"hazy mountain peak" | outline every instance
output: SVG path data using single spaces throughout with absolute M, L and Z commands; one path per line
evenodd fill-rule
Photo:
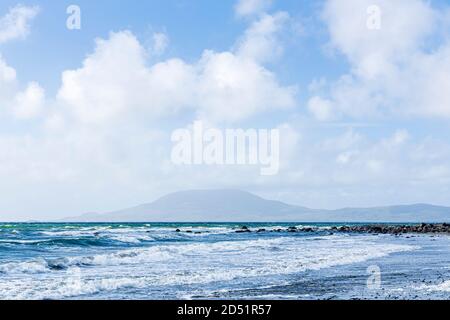
M 267 200 L 246 191 L 227 189 L 216 189 L 214 190 L 192 190 L 175 192 L 162 197 L 153 202 L 126 209 L 104 214 L 88 214 L 75 218 L 68 219 L 65 221 L 90 222 L 220 222 L 249 222 L 253 221 L 264 222 L 281 222 L 285 221 L 302 222 L 431 222 L 442 222 L 450 220 L 450 208 L 421 204 L 368 208 L 349 208 L 334 210 L 320 210 L 291 205 L 278 201 Z

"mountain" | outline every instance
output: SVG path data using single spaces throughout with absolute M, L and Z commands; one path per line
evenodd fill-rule
M 247 192 L 235 190 L 193 190 L 169 194 L 151 203 L 145 204 L 130 208 L 104 214 L 90 213 L 77 217 L 64 219 L 65 222 L 228 222 L 249 222 L 253 221 L 262 222 L 391 222 L 441 222 L 450 221 L 450 207 L 435 206 L 426 204 L 422 204 L 366 208 L 348 208 L 333 210 L 312 209 L 304 207 L 287 204 L 279 201 L 267 200 Z

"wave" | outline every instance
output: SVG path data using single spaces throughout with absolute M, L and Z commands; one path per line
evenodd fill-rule
M 445 281 L 439 284 L 427 285 L 422 285 L 415 288 L 419 290 L 431 291 L 429 292 L 435 291 L 446 292 L 450 292 L 450 280 L 446 281 Z
M 43 239 L 31 240 L 9 239 L 0 240 L 0 244 L 5 245 L 18 245 L 41 246 L 50 246 L 73 247 L 95 247 L 100 246 L 100 247 L 113 245 L 111 239 L 101 238 L 87 237 L 82 237 L 78 238 Z M 131 242 L 131 240 L 124 239 L 120 240 L 118 238 L 113 240 L 124 242 Z
M 108 254 L 103 254 L 88 256 L 81 256 L 58 258 L 48 258 L 50 259 L 39 258 L 31 261 L 21 262 L 13 262 L 0 265 L 0 273 L 7 274 L 13 274 L 22 273 L 26 274 L 45 273 L 55 271 L 66 270 L 72 267 L 101 266 L 107 266 L 129 264 L 137 264 L 150 261 L 162 261 L 170 257 L 167 253 L 162 251 L 162 248 L 158 247 L 151 247 L 153 248 L 127 250 L 123 250 Z
M 0 245 L 18 245 L 41 246 L 65 246 L 76 247 L 119 246 L 125 244 L 138 244 L 156 240 L 150 235 L 149 231 L 129 228 L 125 229 L 110 229 L 107 227 L 101 227 L 99 228 L 87 228 L 64 230 L 60 230 L 40 231 L 36 234 L 22 234 L 20 238 L 15 235 L 9 238 L 0 239 Z
M 417 246 L 384 243 L 371 236 L 358 236 L 346 237 L 334 235 L 321 237 L 324 241 L 303 241 L 304 239 L 284 237 L 239 241 L 206 242 L 163 244 L 86 256 L 65 257 L 60 259 L 39 259 L 27 262 L 17 262 L 0 265 L 0 270 L 9 280 L 0 282 L 0 298 L 56 299 L 94 294 L 105 291 L 114 291 L 123 288 L 145 288 L 157 286 L 202 285 L 213 283 L 224 283 L 238 279 L 254 279 L 262 277 L 285 275 L 362 262 L 372 259 L 380 258 L 396 252 L 416 250 Z M 74 285 L 72 270 L 79 270 L 80 276 Z M 14 279 L 24 279 L 19 274 L 27 274 L 27 281 Z M 44 275 L 35 277 L 36 272 Z M 10 284 L 3 287 L 2 282 Z

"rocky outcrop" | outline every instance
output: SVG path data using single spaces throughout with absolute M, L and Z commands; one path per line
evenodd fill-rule
M 336 226 L 330 228 L 324 229 L 316 227 L 298 227 L 292 226 L 287 228 L 267 229 L 263 228 L 252 230 L 248 226 L 243 226 L 235 230 L 235 233 L 252 233 L 252 231 L 259 233 L 271 232 L 274 233 L 286 232 L 291 233 L 310 233 L 323 231 L 329 234 L 340 233 L 357 233 L 380 234 L 392 234 L 396 235 L 405 234 L 450 234 L 450 223 L 433 224 L 421 223 L 423 224 L 411 225 L 400 225 L 394 224 L 390 225 L 386 224 L 362 225 L 350 225 L 338 227 Z M 198 231 L 194 232 L 191 230 L 185 230 L 186 233 L 202 234 Z M 176 229 L 175 232 L 181 232 L 181 229 Z
M 239 230 L 235 231 L 237 233 L 249 233 L 252 231 L 246 226 L 242 226 Z
M 450 224 L 446 223 L 440 224 L 429 224 L 423 223 L 418 225 L 361 225 L 351 226 L 333 227 L 332 229 L 333 231 L 346 232 L 368 233 L 381 234 L 406 234 L 410 233 L 423 234 L 430 234 L 441 233 L 450 234 Z

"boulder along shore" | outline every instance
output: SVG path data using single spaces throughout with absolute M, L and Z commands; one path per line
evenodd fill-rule
M 296 227 L 294 226 L 286 228 L 268 229 L 250 229 L 249 227 L 245 226 L 235 229 L 235 233 L 245 233 L 286 232 L 292 233 L 303 232 L 311 232 L 326 231 L 332 234 L 341 232 L 350 233 L 388 234 L 400 235 L 401 234 L 450 234 L 450 223 L 424 223 L 420 224 L 410 224 L 406 225 L 392 224 L 378 224 L 356 225 L 352 225 L 334 226 L 324 230 L 323 228 L 315 227 Z M 175 232 L 180 233 L 179 232 L 200 234 L 203 232 L 194 232 L 191 230 L 186 230 L 176 229 Z
M 331 230 L 342 232 L 355 232 L 364 233 L 387 234 L 406 234 L 410 233 L 421 234 L 439 233 L 446 234 L 450 234 L 450 223 L 434 224 L 423 223 L 416 225 L 360 225 L 352 226 L 332 227 Z

